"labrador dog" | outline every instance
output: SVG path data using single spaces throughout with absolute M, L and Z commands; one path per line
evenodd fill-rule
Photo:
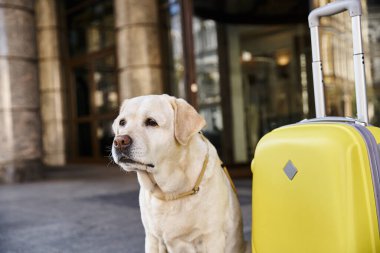
M 121 106 L 120 113 L 113 123 L 113 129 L 115 136 L 112 149 L 112 155 L 115 163 L 127 172 L 136 171 L 140 187 L 139 199 L 142 221 L 146 232 L 145 245 L 145 253 L 160 252 L 184 253 L 191 252 L 239 253 L 248 250 L 243 239 L 242 220 L 239 202 L 228 177 L 221 167 L 221 162 L 214 147 L 200 132 L 205 125 L 205 120 L 185 100 L 165 95 L 148 95 L 125 100 Z

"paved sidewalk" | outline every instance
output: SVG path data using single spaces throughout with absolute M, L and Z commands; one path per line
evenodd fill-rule
M 141 222 L 138 201 L 138 186 L 136 175 L 132 173 L 126 174 L 115 167 L 103 168 L 98 168 L 91 170 L 79 166 L 70 169 L 78 171 L 75 173 L 57 173 L 49 179 L 43 181 L 16 185 L 0 185 L 0 253 L 56 253 L 60 252 L 91 253 L 144 253 L 144 232 Z M 251 209 L 251 179 L 235 180 L 238 191 L 245 225 L 244 229 L 246 239 L 250 239 Z

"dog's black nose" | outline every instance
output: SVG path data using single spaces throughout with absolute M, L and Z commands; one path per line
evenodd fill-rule
M 130 136 L 128 135 L 122 135 L 120 136 L 116 136 L 113 143 L 114 147 L 119 150 L 122 151 L 126 150 L 132 143 L 133 142 Z

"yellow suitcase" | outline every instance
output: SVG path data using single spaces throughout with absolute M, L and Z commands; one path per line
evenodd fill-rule
M 313 56 L 313 73 L 317 118 L 276 129 L 262 138 L 257 146 L 251 168 L 253 173 L 252 212 L 252 251 L 258 253 L 380 253 L 380 148 L 380 129 L 369 125 L 368 119 L 364 72 L 364 64 L 361 46 L 360 17 L 360 2 L 355 0 L 341 0 L 315 10 L 309 16 L 309 23 L 311 28 Z M 319 54 L 318 33 L 319 17 L 334 14 L 349 9 L 353 23 L 355 82 L 358 119 L 331 117 L 325 117 L 321 65 Z
M 354 123 L 341 121 L 341 123 L 329 122 L 316 122 L 302 123 L 277 129 L 266 135 L 260 142 L 256 150 L 255 158 L 252 164 L 253 177 L 252 224 L 252 234 L 253 252 L 262 253 L 310 253 L 314 252 L 323 253 L 341 253 L 345 252 L 366 253 L 373 253 L 380 252 L 378 209 L 379 199 L 376 200 L 375 189 L 379 190 L 380 157 L 377 145 L 380 141 L 380 129 L 373 127 L 365 127 Z

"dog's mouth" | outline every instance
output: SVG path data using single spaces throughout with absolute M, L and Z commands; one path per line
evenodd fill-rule
M 152 164 L 145 164 L 145 163 L 133 160 L 127 157 L 121 157 L 119 160 L 120 163 L 131 164 L 139 165 L 144 166 L 151 167 L 149 168 L 154 168 L 154 165 Z

